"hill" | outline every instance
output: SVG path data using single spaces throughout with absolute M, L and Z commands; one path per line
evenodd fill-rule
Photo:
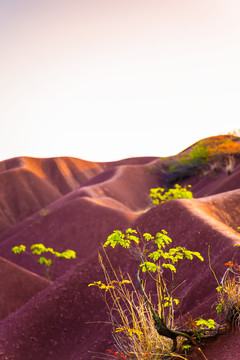
M 154 234 L 164 228 L 177 244 L 201 253 L 206 261 L 201 263 L 196 260 L 182 265 L 181 273 L 186 281 L 175 292 L 180 301 L 181 316 L 204 317 L 217 317 L 213 305 L 216 301 L 216 283 L 208 265 L 208 245 L 211 249 L 211 264 L 219 280 L 225 270 L 224 264 L 231 259 L 235 250 L 233 244 L 240 244 L 239 230 L 240 206 L 240 163 L 238 151 L 239 138 L 231 138 L 231 147 L 227 136 L 220 139 L 216 148 L 217 139 L 205 139 L 172 158 L 134 158 L 108 163 L 97 163 L 71 158 L 36 159 L 27 157 L 10 159 L 0 163 L 0 303 L 1 307 L 0 338 L 0 359 L 34 360 L 85 360 L 107 358 L 106 350 L 115 346 L 105 306 L 96 287 L 88 287 L 89 283 L 104 279 L 98 260 L 98 253 L 110 233 L 117 229 L 138 228 L 141 233 L 148 232 Z M 23 244 L 29 248 L 33 243 L 41 243 L 60 252 L 69 249 L 75 250 L 77 256 L 75 260 L 57 259 L 50 268 L 51 283 L 46 279 L 42 267 L 28 254 L 15 255 L 11 250 L 14 245 Z M 223 335 L 201 346 L 205 356 L 210 360 L 236 359 L 240 349 L 237 333 Z M 167 187 L 175 181 L 182 185 L 190 184 L 195 199 L 180 199 L 153 206 L 149 197 L 149 189 L 160 186 Z M 135 276 L 136 260 L 125 254 L 123 249 L 110 250 L 112 264 Z M 205 158 L 191 154 L 203 144 L 209 151 Z M 199 360 L 203 358 L 202 354 L 193 352 L 190 358 Z M 230 167 L 230 158 L 235 160 Z

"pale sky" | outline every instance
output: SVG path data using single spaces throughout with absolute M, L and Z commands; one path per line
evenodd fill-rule
M 0 161 L 17 156 L 49 157 L 58 156 L 71 156 L 94 161 L 109 161 L 138 156 L 169 156 L 178 153 L 202 138 L 229 132 L 240 127 L 240 0 L 70 0 L 0 0 L 0 120 L 1 124 Z

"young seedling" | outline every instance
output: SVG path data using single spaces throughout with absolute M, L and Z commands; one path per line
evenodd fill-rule
M 41 243 L 38 244 L 33 244 L 30 248 L 31 252 L 27 251 L 25 245 L 21 245 L 13 247 L 12 250 L 15 254 L 20 254 L 21 252 L 25 252 L 29 255 L 31 256 L 43 266 L 47 278 L 50 282 L 49 269 L 52 263 L 52 260 L 40 255 L 47 252 L 52 254 L 57 258 L 73 259 L 77 257 L 75 251 L 69 249 L 60 253 L 60 252 L 55 251 L 51 248 L 49 247 L 47 248 Z M 38 261 L 35 257 L 32 255 L 37 255 L 38 257 Z

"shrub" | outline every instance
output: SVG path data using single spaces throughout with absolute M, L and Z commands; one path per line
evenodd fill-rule
M 103 293 L 103 297 L 107 305 L 114 332 L 114 336 L 119 352 L 123 354 L 128 359 L 134 359 L 138 360 L 143 359 L 143 354 L 149 353 L 149 359 L 161 359 L 164 354 L 181 357 L 174 352 L 178 349 L 178 345 L 177 338 L 184 339 L 191 343 L 195 342 L 196 337 L 202 337 L 216 330 L 215 324 L 213 320 L 206 320 L 200 319 L 195 322 L 195 330 L 189 330 L 176 328 L 174 321 L 174 311 L 180 300 L 173 297 L 173 293 L 177 285 L 175 283 L 175 275 L 177 272 L 176 264 L 184 259 L 191 260 L 195 257 L 202 261 L 203 259 L 199 252 L 190 251 L 183 247 L 170 248 L 167 252 L 167 249 L 172 242 L 171 238 L 168 237 L 167 232 L 163 230 L 154 236 L 148 233 L 141 235 L 136 230 L 128 229 L 124 233 L 119 230 L 115 230 L 108 238 L 104 245 L 104 248 L 108 246 L 114 247 L 119 245 L 134 254 L 139 261 L 137 271 L 138 291 L 134 286 L 130 275 L 125 279 L 121 271 L 119 276 L 109 261 L 110 267 L 114 276 L 114 280 L 106 270 L 100 255 L 100 263 L 105 274 L 106 284 L 98 280 L 88 286 L 98 286 Z M 157 303 L 155 306 L 151 299 L 151 291 L 149 296 L 146 291 L 147 280 L 151 280 L 156 285 Z M 168 271 L 171 275 L 171 279 L 170 284 L 165 277 Z
M 192 199 L 193 195 L 191 191 L 187 190 L 187 188 L 182 187 L 178 184 L 175 184 L 174 188 L 170 188 L 169 190 L 165 190 L 164 188 L 159 187 L 150 189 L 150 195 L 149 195 L 152 199 L 152 203 L 156 205 L 160 203 L 161 203 L 175 199 Z M 186 187 L 191 188 L 191 184 Z
M 224 265 L 228 267 L 227 268 L 220 282 L 218 280 L 216 275 L 211 266 L 210 255 L 210 246 L 208 255 L 209 257 L 209 266 L 211 270 L 218 285 L 216 289 L 218 293 L 218 302 L 216 308 L 217 312 L 222 314 L 225 322 L 228 328 L 232 328 L 240 325 L 240 265 L 233 263 L 233 260 L 229 261 Z M 233 254 L 233 259 L 240 246 L 237 243 L 237 251 Z
M 230 261 L 224 265 L 228 266 L 228 267 L 224 274 L 220 284 L 218 284 L 217 290 L 219 294 L 219 300 L 218 304 L 216 308 L 218 312 L 223 314 L 226 323 L 228 328 L 236 327 L 240 327 L 240 266 Z

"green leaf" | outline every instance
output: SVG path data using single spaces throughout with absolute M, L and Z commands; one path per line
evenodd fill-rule
M 26 246 L 24 245 L 18 245 L 20 246 L 16 246 L 11 249 L 14 253 L 15 254 L 20 254 L 20 253 L 25 251 L 26 250 Z
M 156 270 L 160 270 L 160 267 L 155 264 L 151 262 L 145 262 L 139 266 L 141 267 L 143 272 L 151 271 L 152 272 L 156 272 Z
M 164 307 L 167 307 L 172 306 L 172 305 L 174 301 L 177 306 L 179 304 L 179 300 L 178 299 L 174 299 L 171 297 L 164 297 L 164 302 L 165 300 Z
M 188 259 L 192 260 L 193 259 L 193 255 L 192 255 L 191 251 L 189 251 L 185 250 L 185 257 Z
M 110 235 L 108 236 L 107 240 L 103 246 L 105 247 L 109 245 L 114 248 L 117 244 L 119 244 L 123 247 L 125 248 L 129 248 L 130 246 L 130 241 L 129 239 L 125 239 L 125 235 L 119 230 L 114 230 L 114 232 Z
M 137 244 L 139 244 L 139 238 L 136 236 L 130 234 L 137 233 L 137 231 L 133 229 L 130 228 L 126 230 L 125 234 L 124 234 L 119 230 L 114 230 L 114 232 L 110 235 L 108 236 L 107 240 L 104 244 L 103 246 L 106 247 L 109 245 L 114 248 L 117 244 L 121 245 L 124 248 L 129 248 L 131 244 L 131 241 L 133 241 Z
M 32 254 L 35 254 L 40 255 L 44 252 L 47 252 L 47 248 L 41 243 L 37 244 L 32 245 L 30 249 L 32 250 Z
M 72 250 L 69 250 L 69 249 L 65 251 L 61 253 L 60 252 L 60 257 L 62 257 L 66 259 L 75 259 L 76 257 L 76 252 Z
M 163 262 L 162 267 L 167 268 L 169 268 L 172 272 L 176 273 L 176 269 L 174 265 L 170 264 L 166 264 L 164 263 Z
M 126 230 L 126 234 L 133 233 L 137 234 L 137 231 L 134 229 L 129 228 Z
M 137 244 L 139 244 L 139 238 L 133 235 L 128 235 L 128 237 L 127 238 L 132 241 L 133 241 Z
M 47 259 L 44 257 L 40 257 L 39 260 L 38 260 L 41 265 L 44 264 L 45 264 L 45 265 L 50 267 L 50 266 L 52 263 L 51 259 Z
M 200 328 L 200 329 L 204 329 L 206 327 L 210 329 L 215 329 L 215 321 L 212 319 L 205 320 L 201 318 L 200 317 L 197 321 L 196 319 L 196 325 L 201 327 Z
M 114 289 L 115 287 L 111 285 L 106 285 L 100 281 L 96 281 L 96 282 L 88 284 L 88 287 L 93 286 L 97 286 L 99 289 L 104 290 L 107 292 L 110 289 Z
M 152 240 L 155 238 L 149 233 L 144 233 L 143 236 L 144 237 L 146 241 Z
M 154 259 L 152 260 L 156 261 L 161 257 L 163 252 L 161 251 L 157 251 L 150 253 L 148 256 L 148 257 Z
M 202 261 L 204 261 L 204 259 L 199 252 L 192 252 L 192 254 Z
M 191 345 L 182 345 L 182 350 L 187 350 L 191 348 Z

